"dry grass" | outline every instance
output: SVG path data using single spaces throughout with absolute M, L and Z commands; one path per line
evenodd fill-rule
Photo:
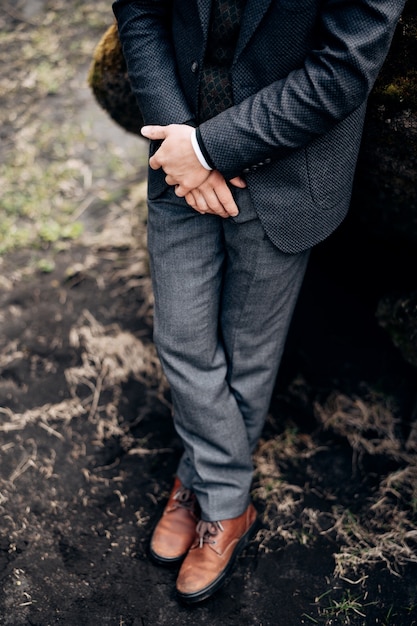
M 82 416 L 96 424 L 97 430 L 96 442 L 103 446 L 108 437 L 125 435 L 125 429 L 119 422 L 118 406 L 121 395 L 121 385 L 133 379 L 142 383 L 148 390 L 148 399 L 157 398 L 159 402 L 166 403 L 164 396 L 167 386 L 154 346 L 149 342 L 145 343 L 139 338 L 115 325 L 105 327 L 98 323 L 90 312 L 85 311 L 77 324 L 71 329 L 70 340 L 71 345 L 80 350 L 82 364 L 76 367 L 68 368 L 65 373 L 72 399 L 31 409 L 19 414 L 7 408 L 0 408 L 0 412 L 3 416 L 0 432 L 22 431 L 30 425 L 38 425 L 59 438 L 63 436 L 58 429 L 64 424 L 68 424 L 74 419 Z M 2 357 L 5 362 L 19 354 L 11 345 L 9 351 Z M 106 400 L 101 403 L 101 396 L 107 391 Z M 145 415 L 147 408 L 146 403 L 140 409 Z
M 325 405 L 316 407 L 316 413 L 325 428 L 347 439 L 353 450 L 353 464 L 359 463 L 365 454 L 382 456 L 389 463 L 400 463 L 402 468 L 380 477 L 380 485 L 359 515 L 336 506 L 332 512 L 334 524 L 326 533 L 333 534 L 342 545 L 340 551 L 335 554 L 335 574 L 343 578 L 353 575 L 361 577 L 366 568 L 382 562 L 392 574 L 398 574 L 402 566 L 410 562 L 417 563 L 417 456 L 410 453 L 411 446 L 403 441 L 399 428 L 399 420 L 394 411 L 395 407 L 389 406 L 385 398 L 371 391 L 366 398 L 349 398 L 340 394 L 332 394 Z
M 96 443 L 103 446 L 108 438 L 115 436 L 126 437 L 126 428 L 119 423 L 118 407 L 122 391 L 121 384 L 133 379 L 142 383 L 148 388 L 148 399 L 156 396 L 161 403 L 165 403 L 164 394 L 167 386 L 153 343 L 144 343 L 137 337 L 128 332 L 122 331 L 119 326 L 102 327 L 89 312 L 85 311 L 78 325 L 72 329 L 70 339 L 72 346 L 81 349 L 82 366 L 67 369 L 66 376 L 73 398 L 78 398 L 81 391 L 87 389 L 87 397 L 82 401 L 88 410 L 88 419 L 97 423 L 97 432 Z M 141 414 L 145 415 L 148 409 L 146 402 L 140 409 Z M 101 405 L 101 395 L 107 392 L 105 403 Z M 134 444 L 131 440 L 129 448 Z
M 354 451 L 355 457 L 354 462 L 366 453 L 372 455 L 381 454 L 397 460 L 408 460 L 399 437 L 398 429 L 400 421 L 398 417 L 393 416 L 395 407 L 388 406 L 386 397 L 371 393 L 368 398 L 350 397 L 336 392 L 331 394 L 324 406 L 316 405 L 316 414 L 325 430 L 330 430 L 339 435 L 346 438 Z
M 308 470 L 308 460 L 322 450 L 314 435 L 307 436 L 290 429 L 270 440 L 261 443 L 255 455 L 256 469 L 256 481 L 254 496 L 265 503 L 264 520 L 266 527 L 259 535 L 261 549 L 269 551 L 279 537 L 284 543 L 297 542 L 309 545 L 319 536 L 327 536 L 340 548 L 334 552 L 335 566 L 334 575 L 350 583 L 362 581 L 369 570 L 376 565 L 382 565 L 397 577 L 406 563 L 417 563 L 417 457 L 415 453 L 415 428 L 405 443 L 402 439 L 395 407 L 371 390 L 362 397 L 349 397 L 335 392 L 330 394 L 326 403 L 316 406 L 316 415 L 325 432 L 346 440 L 352 448 L 352 476 L 359 482 L 361 462 L 368 455 L 386 459 L 387 464 L 397 464 L 399 469 L 379 475 L 379 486 L 360 503 L 359 510 L 353 513 L 340 503 L 337 494 L 323 485 L 316 485 L 314 472 Z M 304 487 L 287 481 L 292 467 L 306 467 Z M 322 503 L 321 508 L 306 506 L 306 495 L 316 495 Z

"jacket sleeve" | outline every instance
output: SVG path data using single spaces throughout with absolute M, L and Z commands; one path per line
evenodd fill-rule
M 193 117 L 182 91 L 178 78 L 175 61 L 175 56 L 172 44 L 171 27 L 172 0 L 116 0 L 112 6 L 118 25 L 119 35 L 130 81 L 145 123 L 165 125 L 173 123 L 184 123 Z
M 199 138 L 213 165 L 228 179 L 238 174 L 245 168 L 266 158 L 275 160 L 287 156 L 291 151 L 301 148 L 317 137 L 324 134 L 358 108 L 366 101 L 391 44 L 392 37 L 404 5 L 404 0 L 324 0 L 317 30 L 318 36 L 314 47 L 306 57 L 303 66 L 201 125 L 199 129 Z

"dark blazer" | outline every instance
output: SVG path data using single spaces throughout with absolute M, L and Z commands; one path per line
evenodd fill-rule
M 310 247 L 327 237 L 343 220 L 349 207 L 353 179 L 361 137 L 367 98 L 389 49 L 393 33 L 406 0 L 247 0 L 231 73 L 234 106 L 200 126 L 201 137 L 213 164 L 228 180 L 237 175 L 245 176 L 253 203 L 269 237 L 282 251 L 294 253 Z M 208 32 L 211 0 L 116 0 L 113 5 L 130 79 L 146 124 L 182 123 L 196 117 L 198 102 L 198 86 Z M 149 179 L 149 196 L 156 197 L 166 185 L 161 171 Z

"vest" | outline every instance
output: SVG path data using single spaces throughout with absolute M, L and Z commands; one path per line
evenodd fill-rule
M 239 34 L 242 13 L 244 8 L 245 0 L 213 0 L 207 45 L 199 88 L 199 111 L 198 120 L 199 124 L 214 116 L 233 105 L 233 98 L 229 72 L 232 64 Z

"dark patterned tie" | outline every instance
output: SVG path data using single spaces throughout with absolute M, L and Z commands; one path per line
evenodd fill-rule
M 229 72 L 233 59 L 239 33 L 241 17 L 246 0 L 213 0 L 210 27 L 205 58 L 201 78 L 199 96 L 199 123 L 211 118 L 232 105 L 233 101 Z

